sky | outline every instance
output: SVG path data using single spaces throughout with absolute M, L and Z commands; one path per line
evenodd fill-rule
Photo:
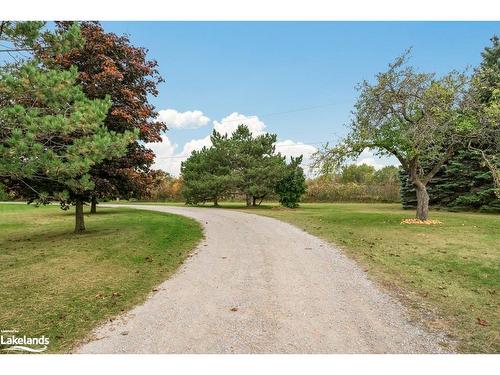
M 239 123 L 247 124 L 255 135 L 265 132 L 275 133 L 278 137 L 276 150 L 288 156 L 305 155 L 304 168 L 308 168 L 310 155 L 325 142 L 334 143 L 347 133 L 351 111 L 357 97 L 356 85 L 364 79 L 372 80 L 377 73 L 386 69 L 388 64 L 407 49 L 412 48 L 412 64 L 419 70 L 444 74 L 454 69 L 462 70 L 478 64 L 481 59 L 480 53 L 494 34 L 500 34 L 500 22 L 194 22 L 103 22 L 104 30 L 120 34 L 129 34 L 132 44 L 149 49 L 148 58 L 158 60 L 160 74 L 165 80 L 159 87 L 159 95 L 150 99 L 169 129 L 163 136 L 163 142 L 149 145 L 157 155 L 155 166 L 175 175 L 179 174 L 181 161 L 186 159 L 193 150 L 210 145 L 209 136 L 213 129 L 229 135 Z M 378 168 L 398 162 L 393 158 L 378 158 L 369 150 L 365 150 L 356 162 L 370 164 Z

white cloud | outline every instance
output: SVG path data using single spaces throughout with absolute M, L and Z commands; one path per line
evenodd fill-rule
M 206 116 L 202 112 L 198 110 L 182 112 L 179 112 L 173 109 L 168 109 L 164 110 L 160 110 L 158 113 L 158 119 L 161 121 L 166 123 L 168 128 L 173 129 L 194 129 L 202 127 L 209 123 L 210 119 Z
M 303 160 L 301 165 L 303 168 L 306 175 L 311 175 L 310 167 L 311 163 L 311 158 L 313 154 L 317 151 L 317 148 L 311 145 L 305 144 L 301 142 L 297 142 L 289 140 L 281 141 L 275 143 L 276 151 L 281 153 L 282 155 L 287 156 L 287 160 L 290 160 L 290 157 L 297 157 L 303 154 Z
M 202 149 L 204 146 L 209 147 L 212 145 L 210 138 L 210 134 L 204 138 L 200 139 L 194 139 L 190 141 L 185 144 L 181 153 L 182 157 L 183 156 L 189 157 L 193 151 L 197 151 Z
M 168 137 L 164 135 L 161 142 L 155 143 L 147 143 L 144 145 L 154 151 L 156 157 L 155 162 L 153 166 L 154 169 L 161 169 L 170 173 L 177 169 L 176 161 L 175 152 L 178 146 L 177 144 L 172 143 Z
M 265 133 L 266 125 L 256 116 L 247 116 L 234 112 L 219 121 L 213 121 L 214 129 L 223 135 L 229 135 L 233 133 L 241 123 L 242 124 L 246 125 L 249 129 L 253 136 L 257 136 Z
M 394 157 L 384 157 L 382 158 L 377 156 L 369 149 L 366 147 L 356 160 L 356 165 L 366 164 L 373 166 L 377 170 L 389 165 L 393 165 L 398 166 L 400 165 L 399 161 Z
M 211 145 L 210 136 L 208 136 L 202 139 L 195 139 L 186 143 L 181 151 L 176 153 L 178 146 L 177 144 L 173 144 L 167 136 L 162 136 L 162 143 L 147 143 L 145 146 L 153 150 L 156 156 L 153 168 L 163 170 L 174 176 L 180 175 L 181 163 L 189 157 L 194 150 L 201 150 L 205 146 L 209 147 Z
M 311 145 L 305 144 L 301 142 L 295 142 L 291 140 L 282 141 L 276 142 L 276 151 L 288 157 L 297 157 L 303 155 L 305 159 L 310 159 L 313 153 L 317 152 L 317 148 Z

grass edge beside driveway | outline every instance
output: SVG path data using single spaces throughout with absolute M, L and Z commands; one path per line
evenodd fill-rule
M 440 220 L 444 224 L 433 226 L 400 224 L 401 219 L 414 217 L 414 211 L 402 210 L 398 204 L 335 203 L 331 204 L 301 204 L 300 208 L 292 210 L 274 206 L 255 209 L 238 208 L 242 211 L 275 218 L 289 223 L 329 242 L 361 265 L 369 277 L 402 301 L 414 318 L 418 318 L 432 331 L 449 333 L 452 345 L 456 341 L 456 348 L 449 349 L 467 353 L 500 353 L 500 307 L 497 300 L 500 289 L 500 215 L 469 213 L 456 213 L 441 211 L 431 211 L 430 218 Z
M 201 225 L 194 220 L 174 214 L 127 208 L 98 208 L 98 215 L 86 215 L 87 233 L 78 236 L 72 233 L 74 222 L 73 212 L 63 212 L 56 206 L 40 207 L 0 204 L 0 277 L 2 281 L 0 319 L 0 329 L 19 329 L 19 335 L 36 336 L 44 335 L 50 337 L 49 352 L 69 352 L 97 326 L 145 301 L 153 288 L 173 274 L 203 237 Z

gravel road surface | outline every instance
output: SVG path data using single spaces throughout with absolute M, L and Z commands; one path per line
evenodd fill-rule
M 205 238 L 172 278 L 160 284 L 145 303 L 95 330 L 88 341 L 75 350 L 79 353 L 434 353 L 443 351 L 439 344 L 441 338 L 430 334 L 410 321 L 402 305 L 371 282 L 361 268 L 333 246 L 293 226 L 274 219 L 230 210 L 202 208 L 134 205 L 130 207 L 178 214 L 193 218 L 204 224 Z

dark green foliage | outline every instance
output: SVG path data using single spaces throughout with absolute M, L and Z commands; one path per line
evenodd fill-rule
M 290 208 L 294 208 L 298 207 L 298 204 L 302 195 L 306 190 L 305 176 L 303 170 L 300 166 L 302 160 L 302 156 L 295 158 L 291 157 L 291 161 L 287 168 L 285 176 L 279 181 L 276 187 L 276 193 L 278 194 L 280 203 L 284 206 Z
M 7 201 L 11 199 L 5 190 L 5 189 L 4 185 L 0 183 L 0 201 Z
M 203 203 L 207 201 L 213 201 L 214 205 L 218 205 L 218 200 L 228 193 L 234 184 L 233 178 L 228 160 L 229 160 L 229 149 L 220 143 L 218 147 L 204 148 L 199 151 L 194 151 L 188 159 L 182 163 L 182 174 L 184 182 L 183 190 L 183 194 L 186 199 L 186 203 L 191 204 Z
M 463 148 L 444 166 L 440 170 L 430 182 L 428 186 L 428 191 L 430 199 L 430 205 L 447 208 L 453 210 L 478 210 L 492 212 L 500 212 L 500 201 L 495 197 L 494 188 L 491 172 L 484 162 L 481 156 L 478 152 L 473 151 Z M 400 170 L 401 190 L 401 201 L 404 209 L 412 209 L 416 207 L 416 200 L 415 189 L 408 181 L 407 174 L 402 170 Z
M 72 203 L 77 204 L 77 232 L 84 231 L 82 208 L 83 203 L 95 186 L 89 173 L 91 168 L 108 159 L 124 155 L 128 145 L 136 139 L 137 131 L 127 131 L 120 134 L 108 130 L 103 124 L 111 104 L 109 95 L 102 99 L 89 99 L 77 81 L 77 69 L 73 66 L 63 69 L 45 63 L 39 59 L 34 57 L 13 65 L 0 66 L 0 173 L 0 177 L 10 191 L 14 191 L 29 201 L 47 202 L 51 200 L 58 200 L 65 209 Z M 78 48 L 82 42 L 78 25 L 74 24 L 63 33 L 42 32 L 39 24 L 8 23 L 7 31 L 0 38 L 6 38 L 8 43 L 18 44 L 24 41 L 31 43 L 24 47 L 31 48 L 33 43 L 43 44 L 47 50 L 57 55 L 73 47 Z M 18 34 L 23 30 L 27 33 L 24 38 Z
M 495 194 L 500 200 L 500 42 L 498 37 L 494 36 L 491 40 L 492 44 L 491 47 L 486 47 L 481 55 L 483 59 L 481 63 L 474 73 L 468 99 L 468 116 L 470 117 L 473 131 L 473 139 L 469 146 L 480 154 L 485 165 L 489 168 L 495 187 Z
M 263 199 L 272 195 L 276 192 L 277 184 L 286 176 L 290 176 L 294 173 L 303 177 L 303 171 L 298 165 L 302 162 L 301 158 L 293 159 L 292 163 L 287 166 L 285 158 L 275 151 L 276 135 L 268 133 L 253 137 L 247 126 L 241 124 L 231 136 L 222 135 L 215 130 L 211 137 L 211 148 L 204 147 L 201 151 L 195 151 L 182 165 L 181 170 L 183 182 L 183 194 L 188 204 L 196 204 L 213 201 L 216 206 L 221 198 L 229 198 L 239 194 L 245 197 L 248 206 L 260 204 Z M 290 197 L 299 194 L 298 198 L 290 198 L 295 206 L 304 190 L 291 185 Z M 281 188 L 282 194 L 286 193 L 284 189 L 289 185 L 283 184 Z
M 251 204 L 255 206 L 257 200 L 261 200 L 273 193 L 276 186 L 276 182 L 282 177 L 285 167 L 285 162 L 280 154 L 275 154 L 275 149 L 274 144 L 277 139 L 276 135 L 267 133 L 254 137 L 246 126 L 240 125 L 227 141 L 231 150 L 231 155 L 230 162 L 235 186 L 235 190 L 245 195 L 247 200 L 247 205 Z M 216 140 L 213 146 L 217 147 Z

